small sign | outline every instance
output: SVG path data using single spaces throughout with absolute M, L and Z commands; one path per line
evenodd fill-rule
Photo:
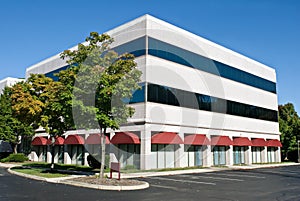
M 118 180 L 120 180 L 120 163 L 116 162 L 111 162 L 110 173 L 110 179 L 112 179 L 112 172 L 118 172 Z

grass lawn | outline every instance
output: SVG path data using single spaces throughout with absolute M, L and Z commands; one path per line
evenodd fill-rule
M 15 167 L 13 168 L 12 169 L 12 170 L 18 172 L 26 174 L 33 175 L 46 178 L 51 178 L 64 177 L 69 176 L 69 174 L 55 173 L 49 173 L 44 171 L 46 170 L 39 168 L 32 168 L 28 169 L 20 167 Z
M 82 166 L 62 164 L 55 164 L 55 169 L 60 170 L 78 171 L 91 172 L 93 169 L 87 166 Z M 28 163 L 24 163 L 23 166 L 28 167 L 35 168 L 39 168 L 48 169 L 52 166 L 51 165 L 50 163 L 38 162 L 33 162 L 35 163 L 30 162 Z

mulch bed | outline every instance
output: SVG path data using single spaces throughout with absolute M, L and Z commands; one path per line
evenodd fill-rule
M 100 179 L 94 176 L 89 176 L 85 177 L 82 177 L 71 179 L 73 181 L 90 184 L 101 185 L 121 186 L 125 186 L 140 185 L 144 183 L 142 182 L 137 180 L 129 179 L 123 179 L 119 180 L 115 179 L 110 179 L 106 178 Z

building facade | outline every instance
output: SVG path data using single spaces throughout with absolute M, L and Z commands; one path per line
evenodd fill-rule
M 119 161 L 122 167 L 132 166 L 138 169 L 149 169 L 196 166 L 206 166 L 280 162 L 280 136 L 278 120 L 278 106 L 276 88 L 276 73 L 274 69 L 161 20 L 148 15 L 146 15 L 106 32 L 115 39 L 112 48 L 119 53 L 128 52 L 134 54 L 139 68 L 142 72 L 141 85 L 142 89 L 135 92 L 130 103 L 136 111 L 133 117 L 129 119 L 127 124 L 116 131 L 109 131 L 107 138 L 108 154 L 111 161 Z M 66 133 L 64 138 L 57 142 L 56 158 L 57 162 L 80 164 L 87 164 L 86 157 L 90 152 L 97 152 L 92 145 L 97 145 L 97 130 L 92 131 L 71 131 Z M 55 78 L 53 74 L 67 68 L 66 62 L 61 59 L 58 54 L 26 69 L 26 78 L 32 73 L 40 73 Z M 48 160 L 52 156 L 47 149 L 42 151 L 34 151 L 32 159 L 37 160 Z M 40 135 L 32 145 L 38 146 L 47 146 L 47 142 Z M 93 143 L 89 138 L 95 139 Z
M 3 90 L 4 90 L 5 87 L 9 87 L 14 85 L 15 83 L 23 81 L 25 79 L 15 78 L 8 77 L 2 80 L 0 80 L 0 95 L 1 95 Z

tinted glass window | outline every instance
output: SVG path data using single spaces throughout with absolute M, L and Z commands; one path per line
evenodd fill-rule
M 278 116 L 277 111 L 255 106 L 219 98 L 190 92 L 186 91 L 165 86 L 162 86 L 154 84 L 148 84 L 148 101 L 158 103 L 188 108 L 208 111 L 239 116 L 258 119 L 277 122 L 278 120 Z
M 264 90 L 274 93 L 276 93 L 276 83 L 235 68 L 217 61 L 213 60 L 183 49 L 158 40 L 150 37 L 149 36 L 148 43 L 149 48 L 148 53 L 151 55 L 158 57 L 181 64 L 187 66 L 195 68 L 206 72 L 226 78 L 232 80 L 255 87 Z

